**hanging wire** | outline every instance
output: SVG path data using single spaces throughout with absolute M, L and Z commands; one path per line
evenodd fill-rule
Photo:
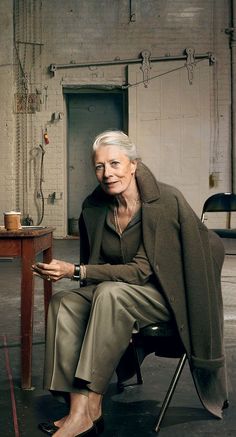
M 13 30 L 13 38 L 14 48 L 18 63 L 19 68 L 18 73 L 17 81 L 18 85 L 18 89 L 23 83 L 26 92 L 27 85 L 26 74 L 23 66 L 21 60 L 18 47 L 17 42 L 20 38 L 20 29 L 19 31 L 20 23 L 20 17 L 21 13 L 20 8 L 19 1 L 15 0 L 14 2 L 13 17 L 13 23 L 14 21 Z
M 42 204 L 41 211 L 41 215 L 37 224 L 38 225 L 40 225 L 41 224 L 44 217 L 44 213 L 45 201 L 42 187 L 43 179 L 43 168 L 45 151 L 42 145 L 40 143 L 39 146 L 41 150 L 41 155 L 40 172 L 39 190 L 39 191 Z
M 22 28 L 21 18 L 27 14 L 26 5 L 20 0 L 14 0 L 13 19 L 13 39 L 15 54 L 17 60 L 16 77 L 17 90 L 16 95 L 16 105 L 22 105 L 21 111 L 17 106 L 16 121 L 16 166 L 15 170 L 16 174 L 15 188 L 16 204 L 16 208 L 25 211 L 26 202 L 25 201 L 25 192 L 27 176 L 27 114 L 25 113 L 27 110 L 27 99 L 24 99 L 24 95 L 27 95 L 28 91 L 28 80 L 27 75 L 25 72 L 25 56 L 23 63 L 22 63 L 19 51 L 19 47 L 17 42 L 20 38 L 20 35 L 28 29 L 24 30 L 25 20 Z

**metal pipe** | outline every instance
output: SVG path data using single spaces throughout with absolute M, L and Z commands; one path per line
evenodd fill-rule
M 37 45 L 42 46 L 45 44 L 43 43 L 36 42 L 22 41 L 19 40 L 15 41 L 16 43 L 17 44 L 33 45 Z
M 235 31 L 236 25 L 236 0 L 231 0 L 231 12 L 232 20 L 230 32 L 231 38 L 231 45 L 230 43 L 231 51 L 231 191 L 236 193 L 236 85 L 235 87 L 236 81 L 236 35 Z
M 141 56 L 139 58 L 133 59 L 117 59 L 104 61 L 84 62 L 79 63 L 59 64 L 52 64 L 49 66 L 49 70 L 51 73 L 55 73 L 57 69 L 78 68 L 84 67 L 103 66 L 113 65 L 132 64 L 141 63 L 143 59 Z M 149 57 L 150 62 L 170 61 L 181 60 L 187 60 L 187 54 L 182 54 L 184 55 L 174 56 Z M 210 52 L 202 54 L 195 54 L 194 57 L 196 59 L 211 59 L 214 63 L 213 54 Z

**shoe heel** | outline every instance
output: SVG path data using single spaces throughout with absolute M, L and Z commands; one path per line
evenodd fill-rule
M 96 428 L 97 434 L 99 434 L 103 433 L 105 425 L 104 427 L 104 418 L 102 416 L 99 418 L 95 421 L 94 420 L 94 425 Z

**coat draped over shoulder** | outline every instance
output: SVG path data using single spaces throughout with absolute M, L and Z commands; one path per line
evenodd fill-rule
M 174 316 L 179 334 L 187 353 L 191 372 L 201 402 L 208 411 L 217 417 L 222 418 L 222 408 L 227 396 L 227 391 L 223 331 L 223 307 L 221 289 L 221 270 L 224 258 L 224 251 L 222 243 L 217 235 L 207 229 L 197 216 L 180 192 L 175 188 L 157 181 L 148 168 L 140 161 L 136 171 L 136 178 L 140 193 L 142 204 L 142 224 L 143 242 L 149 262 Z M 80 219 L 81 253 L 81 262 L 88 264 L 95 264 L 99 263 L 99 258 L 103 227 L 110 198 L 98 187 L 85 201 Z

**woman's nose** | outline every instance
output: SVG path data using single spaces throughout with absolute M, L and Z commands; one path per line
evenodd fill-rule
M 111 176 L 111 167 L 109 165 L 105 165 L 104 168 L 104 177 L 107 178 L 110 176 Z

